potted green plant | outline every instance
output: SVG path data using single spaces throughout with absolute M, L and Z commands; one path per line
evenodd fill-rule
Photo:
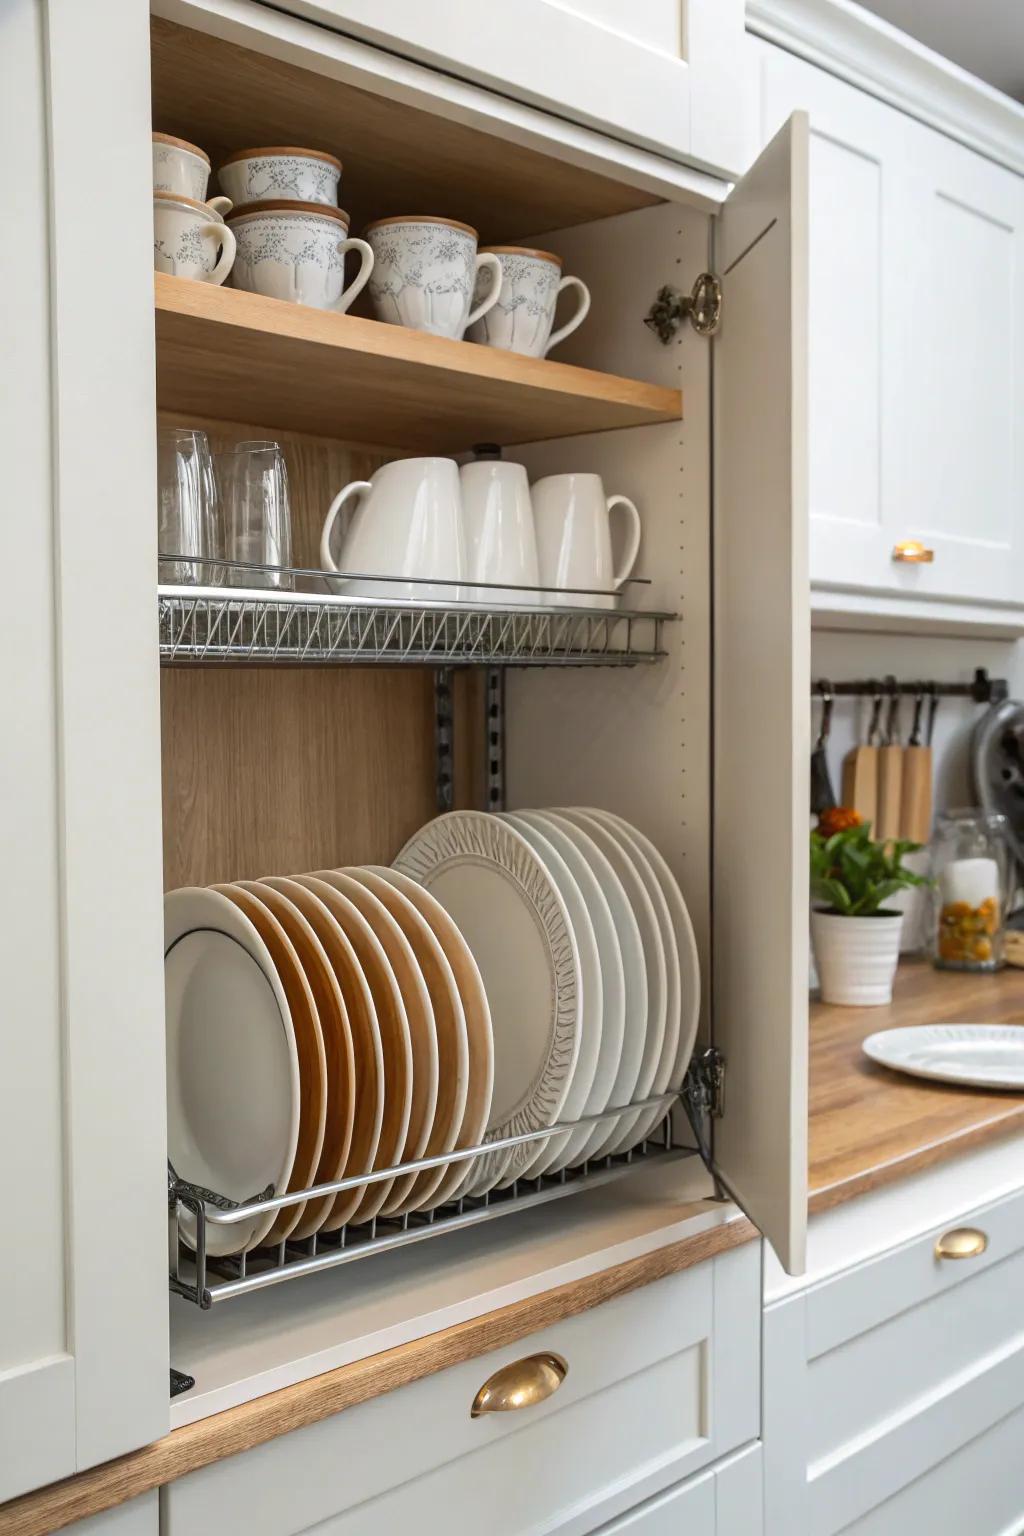
M 891 1000 L 893 979 L 897 968 L 903 913 L 887 909 L 884 903 L 901 890 L 929 883 L 903 865 L 904 857 L 922 845 L 906 840 L 875 841 L 871 836 L 871 828 L 856 811 L 840 807 L 824 812 L 810 835 L 811 929 L 822 999 L 829 1003 L 857 1006 L 885 1004 Z

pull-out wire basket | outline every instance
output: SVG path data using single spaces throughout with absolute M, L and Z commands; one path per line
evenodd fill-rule
M 672 1109 L 681 1103 L 694 1126 L 688 1096 L 672 1092 L 540 1130 L 494 1140 L 475 1146 L 279 1195 L 266 1194 L 240 1204 L 193 1184 L 169 1168 L 168 1198 L 171 1229 L 170 1290 L 203 1308 L 304 1275 L 312 1274 L 482 1222 L 615 1179 L 641 1163 L 697 1155 L 697 1148 L 678 1145 L 674 1139 Z M 436 1209 L 375 1220 L 364 1226 L 345 1226 L 335 1232 L 226 1257 L 214 1257 L 207 1252 L 210 1229 L 222 1230 L 317 1198 L 542 1141 L 583 1126 L 618 1122 L 641 1111 L 664 1111 L 664 1119 L 642 1143 L 623 1154 L 605 1156 L 576 1168 L 534 1178 L 519 1178 L 506 1188 L 460 1199 Z M 186 1238 L 185 1216 L 193 1234 Z

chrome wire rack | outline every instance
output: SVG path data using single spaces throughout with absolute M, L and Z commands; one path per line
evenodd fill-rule
M 655 662 L 665 655 L 661 630 L 675 615 L 613 608 L 616 594 L 572 593 L 588 606 L 564 606 L 566 592 L 473 585 L 474 596 L 492 590 L 498 599 L 522 591 L 523 603 L 465 601 L 456 595 L 466 589 L 452 585 L 452 600 L 437 601 L 435 583 L 425 585 L 431 600 L 386 596 L 396 583 L 376 580 L 381 596 L 350 596 L 327 590 L 323 572 L 236 565 L 231 570 L 242 577 L 251 574 L 252 586 L 159 585 L 158 589 L 160 658 L 165 665 L 239 664 L 330 665 L 334 664 L 536 666 L 629 665 Z M 352 573 L 343 580 L 373 590 L 375 579 Z
M 693 1122 L 686 1094 L 668 1093 L 538 1131 L 489 1141 L 484 1144 L 280 1195 L 268 1192 L 240 1204 L 192 1183 L 169 1168 L 168 1200 L 171 1229 L 170 1290 L 206 1310 L 218 1303 L 304 1275 L 313 1274 L 530 1207 L 618 1178 L 640 1164 L 699 1155 L 699 1148 L 679 1145 L 674 1141 L 672 1108 L 681 1104 Z M 462 1198 L 429 1211 L 373 1220 L 364 1226 L 345 1226 L 335 1232 L 226 1257 L 209 1255 L 209 1234 L 321 1197 L 521 1146 L 585 1126 L 615 1121 L 645 1109 L 665 1110 L 665 1118 L 648 1139 L 626 1153 L 601 1157 L 577 1168 L 535 1178 L 520 1178 L 505 1188 Z M 185 1221 L 195 1230 L 187 1237 Z

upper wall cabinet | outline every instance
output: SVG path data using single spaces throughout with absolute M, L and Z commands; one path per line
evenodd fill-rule
M 283 0 L 277 7 L 390 51 L 618 139 L 731 176 L 743 168 L 753 146 L 748 136 L 744 0 L 581 0 L 519 0 L 515 7 L 481 6 L 474 0 L 445 0 L 444 5 L 424 5 L 421 0 L 392 0 L 384 7 L 375 0 Z
M 811 121 L 810 198 L 810 455 L 811 575 L 818 609 L 898 615 L 1001 623 L 1024 606 L 1024 419 L 1019 403 L 1024 382 L 1024 180 L 838 79 L 769 44 L 757 43 L 761 80 L 761 137 L 767 140 L 795 108 L 808 109 Z

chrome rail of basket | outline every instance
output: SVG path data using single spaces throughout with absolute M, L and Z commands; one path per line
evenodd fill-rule
M 168 1191 L 171 1228 L 171 1291 L 206 1309 L 217 1303 L 303 1275 L 315 1273 L 534 1206 L 614 1179 L 643 1163 L 697 1155 L 697 1149 L 674 1143 L 671 1110 L 681 1099 L 674 1091 L 537 1131 L 487 1141 L 478 1145 L 286 1193 L 234 1203 L 171 1172 Z M 226 1258 L 207 1254 L 208 1229 L 229 1227 L 315 1199 L 544 1140 L 581 1127 L 616 1120 L 653 1108 L 666 1111 L 665 1119 L 650 1137 L 628 1152 L 600 1158 L 554 1174 L 516 1180 L 506 1189 L 462 1198 L 432 1210 L 387 1218 L 377 1217 L 364 1226 L 342 1226 L 337 1232 L 277 1244 Z M 187 1241 L 181 1224 L 185 1211 L 195 1220 L 195 1245 Z
M 462 587 L 452 584 L 452 600 L 351 596 L 330 589 L 322 572 L 231 564 L 232 573 L 252 579 L 252 586 L 159 585 L 158 592 L 160 659 L 167 665 L 335 665 L 339 664 L 537 666 L 630 665 L 655 662 L 665 655 L 662 630 L 675 615 L 606 606 L 619 596 L 580 589 L 572 593 L 589 605 L 564 607 L 565 591 L 472 584 L 474 593 L 522 594 L 522 604 L 461 599 Z M 350 573 L 343 580 L 369 585 L 376 581 L 384 593 L 396 583 Z M 434 590 L 441 583 L 407 582 Z M 284 585 L 265 586 L 261 577 Z

